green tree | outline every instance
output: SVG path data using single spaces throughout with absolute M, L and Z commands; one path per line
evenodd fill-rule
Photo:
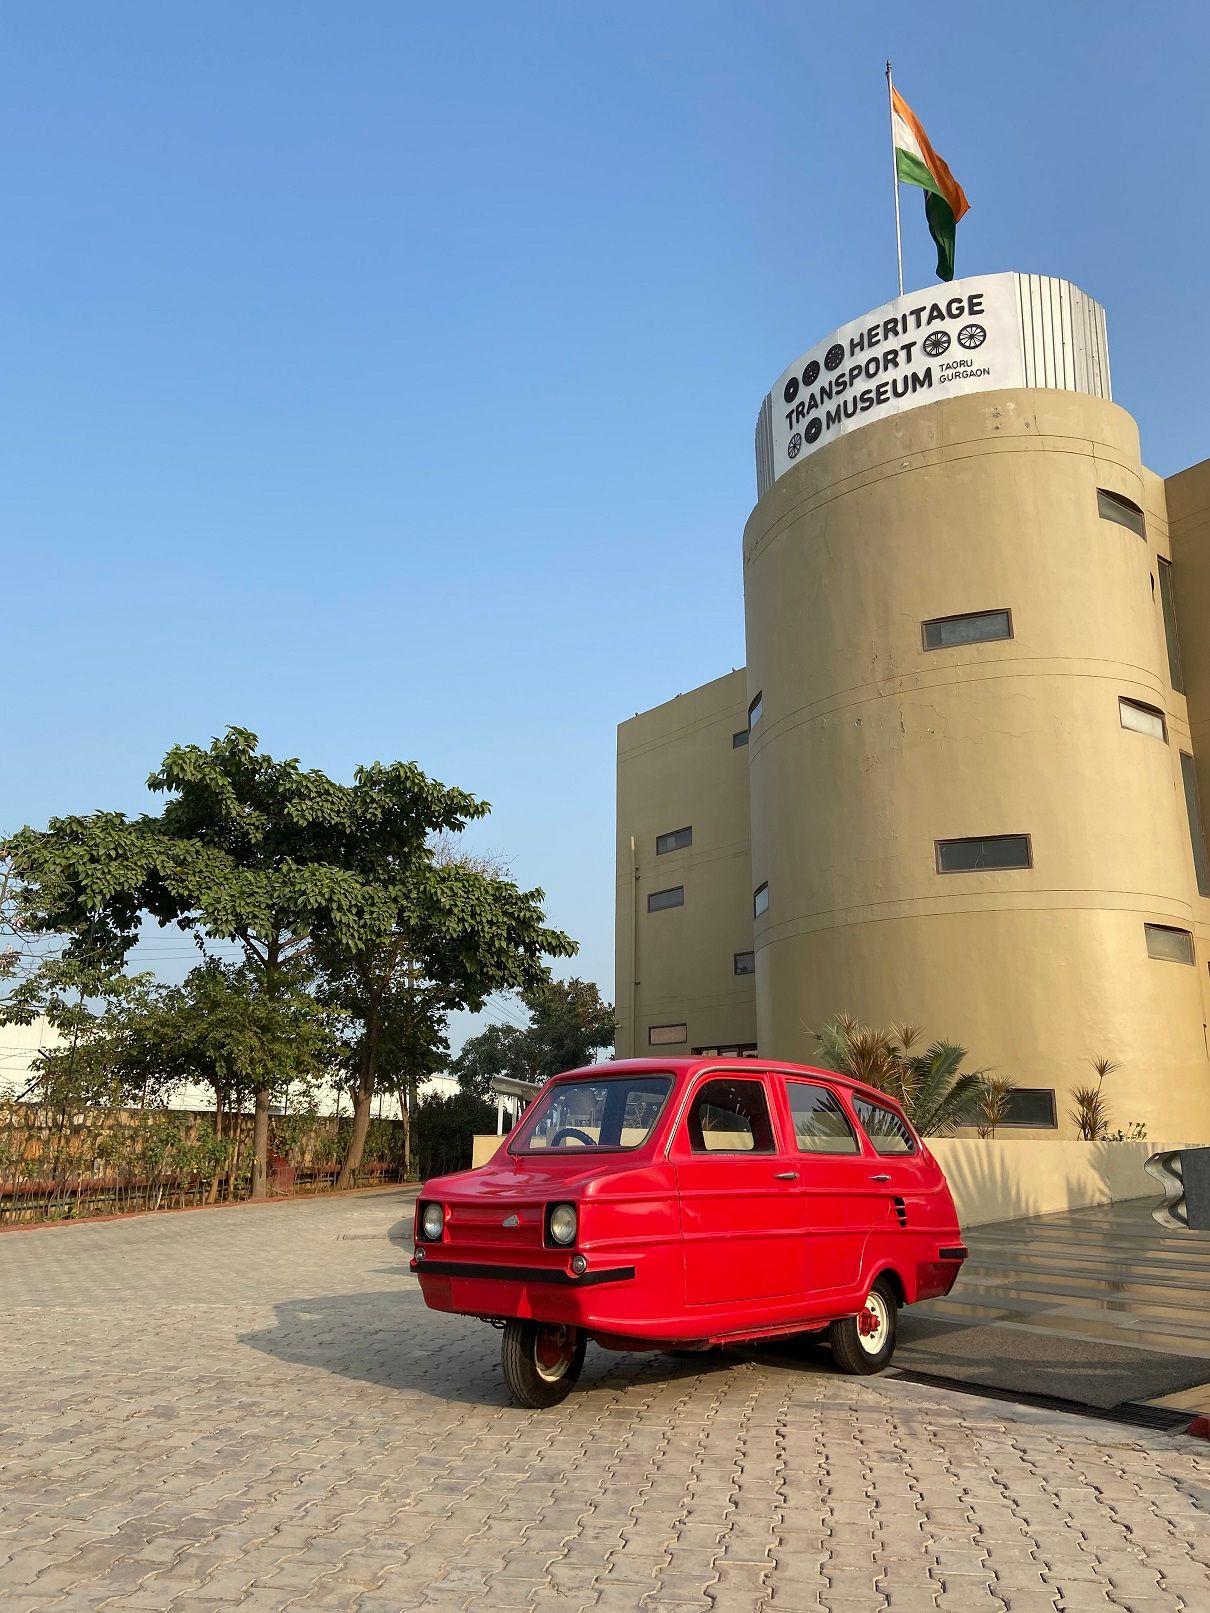
M 238 941 L 246 967 L 260 979 L 260 1001 L 284 1012 L 291 995 L 291 968 L 309 953 L 322 960 L 330 996 L 339 1003 L 343 983 L 355 978 L 362 996 L 348 1012 L 362 1014 L 373 1059 L 357 1073 L 352 1164 L 360 1161 L 382 1032 L 374 1023 L 375 1005 L 395 989 L 399 959 L 410 958 L 416 980 L 446 988 L 471 1005 L 488 990 L 528 980 L 537 954 L 570 955 L 573 943 L 541 925 L 540 893 L 492 888 L 465 869 L 436 867 L 431 837 L 460 830 L 490 809 L 467 792 L 441 785 L 410 762 L 357 768 L 351 786 L 260 753 L 254 733 L 233 727 L 208 747 L 175 746 L 147 783 L 167 800 L 157 817 L 106 812 L 52 820 L 46 831 L 22 830 L 4 848 L 21 888 L 21 919 L 29 934 L 66 937 L 65 958 L 118 970 L 148 917 L 201 937 Z M 253 1196 L 266 1192 L 271 1060 L 256 1060 Z
M 914 1051 L 922 1033 L 916 1027 L 892 1025 L 888 1030 L 862 1026 L 854 1016 L 845 1014 L 816 1034 L 824 1066 L 886 1092 L 898 1101 L 917 1131 L 923 1135 L 946 1135 L 963 1125 L 977 1125 L 982 1119 L 987 1093 L 986 1073 L 960 1070 L 968 1053 L 958 1045 L 940 1039 L 921 1052 Z
M 392 931 L 355 950 L 331 942 L 326 934 L 316 938 L 315 955 L 326 978 L 325 999 L 340 1006 L 359 1028 L 350 1050 L 353 1125 L 338 1185 L 349 1186 L 361 1161 L 373 1098 L 383 1076 L 399 1094 L 405 1122 L 405 1163 L 410 1164 L 410 1124 L 420 1083 L 443 1065 L 448 1047 L 443 1030 L 449 1013 L 456 1009 L 480 1010 L 490 993 L 518 987 L 537 990 L 546 977 L 543 957 L 569 955 L 576 949 L 568 937 L 545 926 L 539 890 L 521 891 L 508 877 L 467 857 L 446 854 L 439 841 L 426 844 L 407 864 L 381 870 L 396 915 Z
M 450 1067 L 464 1090 L 480 1097 L 488 1096 L 492 1076 L 502 1075 L 539 1085 L 557 1073 L 591 1063 L 595 1054 L 612 1043 L 616 1029 L 613 1006 L 603 1001 L 596 985 L 576 978 L 564 982 L 552 979 L 547 972 L 538 983 L 521 991 L 521 998 L 530 1015 L 527 1027 L 491 1025 L 466 1042 Z
M 474 1135 L 490 1131 L 495 1117 L 492 1108 L 481 1099 L 466 1091 L 448 1096 L 432 1095 L 419 1104 L 416 1116 L 416 1156 L 422 1178 L 468 1168 L 472 1161 Z

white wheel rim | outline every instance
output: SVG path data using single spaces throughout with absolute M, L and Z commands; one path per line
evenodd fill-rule
M 889 1330 L 889 1315 L 887 1306 L 882 1294 L 875 1290 L 870 1293 L 857 1320 L 857 1335 L 860 1346 L 867 1354 L 876 1355 L 884 1348 Z
M 539 1330 L 535 1337 L 533 1357 L 535 1369 L 542 1380 L 548 1383 L 559 1382 L 569 1371 L 574 1354 L 575 1346 L 573 1329 L 562 1326 L 547 1326 Z

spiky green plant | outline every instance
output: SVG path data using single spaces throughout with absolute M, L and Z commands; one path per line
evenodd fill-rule
M 1083 1086 L 1074 1088 L 1072 1092 L 1073 1107 L 1069 1112 L 1069 1117 L 1075 1125 L 1081 1140 L 1103 1140 L 1108 1136 L 1109 1118 L 1109 1106 L 1102 1090 L 1104 1080 L 1121 1066 L 1106 1055 L 1097 1055 L 1087 1060 L 1097 1076 L 1096 1087 Z
M 967 1055 L 965 1048 L 941 1038 L 920 1052 L 914 1051 L 923 1034 L 917 1026 L 892 1024 L 887 1030 L 864 1026 L 852 1014 L 844 1013 L 815 1034 L 822 1064 L 887 1093 L 898 1101 L 917 1131 L 925 1135 L 948 1135 L 960 1127 L 978 1123 L 987 1091 L 987 1077 L 984 1071 L 964 1071 L 960 1068 Z
M 994 1139 L 997 1126 L 1006 1120 L 1010 1106 L 1010 1098 L 1016 1084 L 1009 1078 L 1002 1075 L 985 1076 L 986 1091 L 981 1106 L 982 1118 L 977 1124 L 978 1135 L 982 1138 Z

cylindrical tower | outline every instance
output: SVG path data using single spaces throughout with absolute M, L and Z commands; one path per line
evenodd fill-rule
M 1107 400 L 1050 384 L 990 390 L 958 389 L 826 439 L 770 480 L 748 523 L 744 543 L 749 695 L 756 705 L 749 743 L 753 887 L 768 886 L 756 905 L 758 1031 L 762 1055 L 809 1061 L 816 1047 L 810 1031 L 845 1010 L 877 1025 L 907 1020 L 968 1047 L 972 1066 L 992 1066 L 1029 1091 L 1054 1092 L 1059 1133 L 1072 1136 L 1070 1089 L 1096 1081 L 1087 1060 L 1103 1053 L 1121 1066 L 1105 1084 L 1113 1126 L 1141 1122 L 1155 1140 L 1204 1135 L 1210 1125 L 1210 1087 L 1202 983 L 1191 937 L 1199 907 L 1177 748 L 1169 742 L 1170 678 L 1159 577 L 1163 508 L 1147 509 L 1154 479 L 1142 468 L 1134 420 Z

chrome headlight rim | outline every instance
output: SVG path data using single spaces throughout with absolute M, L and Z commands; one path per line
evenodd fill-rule
M 574 1244 L 578 1236 L 578 1213 L 575 1205 L 563 1201 L 551 1205 L 548 1212 L 547 1224 L 550 1240 L 556 1247 L 567 1248 Z
M 420 1212 L 419 1229 L 421 1237 L 428 1242 L 439 1242 L 443 1236 L 445 1221 L 445 1213 L 442 1204 L 429 1202 L 423 1205 Z

